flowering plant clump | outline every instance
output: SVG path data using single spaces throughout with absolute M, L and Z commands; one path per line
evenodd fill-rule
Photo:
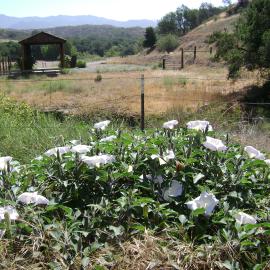
M 53 257 L 52 262 L 67 266 L 75 264 L 78 257 L 82 258 L 84 266 L 90 265 L 89 259 L 94 251 L 110 243 L 118 243 L 130 236 L 139 235 L 149 231 L 159 234 L 163 232 L 174 241 L 186 241 L 202 253 L 219 242 L 240 252 L 235 258 L 241 269 L 264 269 L 254 267 L 258 264 L 265 268 L 269 259 L 269 212 L 270 168 L 264 154 L 249 147 L 244 149 L 239 145 L 229 142 L 231 137 L 227 136 L 226 145 L 220 139 L 207 136 L 210 131 L 212 136 L 219 137 L 212 130 L 210 123 L 197 121 L 188 123 L 188 128 L 175 128 L 177 121 L 165 123 L 161 129 L 141 131 L 112 130 L 108 128 L 109 121 L 98 123 L 90 130 L 88 141 L 74 140 L 49 150 L 28 164 L 20 165 L 10 157 L 0 158 L 0 238 L 31 243 L 37 254 L 51 248 L 60 255 Z M 218 263 L 212 268 L 223 269 L 231 259 L 231 253 L 227 256 L 222 248 Z M 18 169 L 10 169 L 10 162 Z M 176 260 L 174 264 L 182 263 Z
M 258 150 L 251 146 L 246 146 L 244 149 L 247 154 L 248 154 L 249 158 L 253 158 L 261 160 L 265 160 L 265 155 L 263 154 Z
M 110 123 L 110 122 L 111 121 L 108 120 L 104 121 L 94 124 L 94 128 L 100 130 L 105 130 L 108 126 Z
M 207 136 L 206 138 L 206 142 L 203 143 L 204 146 L 209 149 L 213 151 L 226 151 L 227 149 L 227 148 L 223 143 L 221 140 L 210 137 Z
M 199 120 L 195 121 L 191 121 L 187 123 L 187 128 L 190 129 L 199 130 L 205 132 L 206 130 L 211 131 L 213 131 L 213 129 L 209 122 L 207 121 L 202 121 Z
M 172 120 L 167 122 L 166 121 L 163 125 L 163 128 L 168 129 L 173 129 L 177 126 L 179 122 L 176 120 Z

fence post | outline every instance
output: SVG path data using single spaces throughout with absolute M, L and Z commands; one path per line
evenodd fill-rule
M 10 57 L 8 57 L 8 65 L 9 73 L 11 70 L 12 66 L 12 62 Z
M 144 131 L 145 127 L 145 116 L 144 101 L 144 74 L 142 74 L 141 77 L 141 130 Z
M 194 57 L 193 62 L 195 62 L 197 53 L 197 49 L 195 45 L 194 50 Z
M 162 65 L 162 69 L 165 70 L 166 68 L 166 60 L 167 59 L 163 58 Z
M 181 48 L 181 69 L 185 68 L 184 67 L 184 50 L 185 49 Z
M 2 57 L 2 62 L 3 74 L 5 74 L 6 70 L 5 61 L 5 57 Z
M 8 73 L 8 59 L 9 58 L 5 57 L 5 61 L 6 73 Z

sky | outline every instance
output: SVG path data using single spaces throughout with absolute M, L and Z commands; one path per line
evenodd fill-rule
M 134 19 L 143 19 L 158 20 L 167 13 L 171 11 L 175 11 L 177 7 L 181 6 L 183 4 L 191 8 L 199 7 L 202 2 L 212 3 L 214 5 L 222 5 L 222 0 L 143 0 L 0 0 L 1 7 L 0 9 L 0 13 L 5 15 L 19 17 L 34 16 L 38 16 L 42 17 L 54 15 L 92 15 L 122 21 Z

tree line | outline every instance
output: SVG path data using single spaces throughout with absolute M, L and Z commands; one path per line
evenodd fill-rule
M 204 2 L 198 9 L 191 9 L 184 5 L 177 8 L 175 12 L 171 12 L 167 14 L 159 21 L 156 29 L 150 27 L 146 29 L 144 42 L 143 45 L 145 48 L 149 48 L 157 46 L 159 50 L 164 51 L 171 51 L 175 49 L 178 45 L 178 38 L 184 35 L 191 30 L 198 26 L 203 22 L 212 17 L 226 10 L 226 6 L 220 7 L 214 7 L 212 4 Z

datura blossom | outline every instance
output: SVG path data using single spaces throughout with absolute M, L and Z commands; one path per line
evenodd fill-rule
M 235 217 L 236 223 L 241 224 L 239 225 L 250 224 L 256 224 L 257 222 L 255 218 L 254 217 L 247 214 L 243 212 L 239 212 L 233 217 Z
M 179 122 L 176 120 L 173 120 L 166 122 L 163 124 L 163 128 L 168 129 L 174 129 L 176 125 L 178 125 Z
M 76 145 L 75 147 L 74 145 L 71 149 L 71 152 L 75 153 L 84 154 L 88 153 L 91 149 L 93 147 L 86 145 Z
M 107 120 L 105 121 L 104 121 L 94 124 L 94 128 L 96 129 L 105 130 L 108 125 L 109 125 L 111 121 Z
M 248 154 L 249 158 L 253 158 L 261 160 L 265 160 L 265 155 L 263 154 L 258 150 L 251 146 L 246 146 L 244 149 L 247 154 Z
M 265 160 L 265 163 L 268 165 L 270 165 L 270 159 Z
M 203 143 L 204 147 L 205 147 L 213 151 L 226 151 L 227 149 L 227 148 L 223 143 L 221 140 L 206 136 L 206 142 Z
M 108 137 L 107 137 L 100 140 L 100 142 L 111 142 L 117 138 L 115 135 L 113 135 Z
M 0 157 L 0 171 L 6 171 L 8 166 L 9 165 L 7 164 L 11 162 L 13 158 L 9 156 L 5 156 L 7 157 Z
M 81 141 L 79 140 L 71 140 L 70 143 L 75 146 L 78 145 L 80 145 Z
M 71 148 L 68 146 L 64 146 L 66 147 L 59 147 L 53 148 L 45 152 L 45 155 L 49 157 L 54 155 L 57 156 L 58 151 L 60 155 L 66 154 L 66 153 L 70 152 Z
M 207 121 L 203 121 L 198 120 L 194 121 L 191 121 L 187 123 L 187 128 L 190 129 L 199 130 L 203 132 L 205 132 L 207 128 L 209 132 L 210 131 L 213 131 L 213 129 L 209 122 Z
M 200 196 L 191 201 L 187 202 L 186 204 L 189 209 L 193 211 L 200 208 L 204 208 L 205 210 L 205 214 L 206 216 L 210 216 L 215 208 L 219 201 L 220 200 L 216 199 L 215 195 L 207 193 L 208 192 L 203 192 Z
M 164 181 L 163 177 L 161 175 L 157 175 L 159 176 L 154 177 L 150 174 L 148 174 L 145 176 L 146 178 L 147 179 L 154 182 L 155 184 L 159 184 L 161 185 Z M 143 181 L 144 177 L 142 174 L 140 177 L 141 181 L 142 179 Z
M 6 230 L 0 230 L 0 240 L 4 237 Z
M 47 205 L 49 204 L 49 200 L 43 196 L 38 194 L 37 192 L 25 192 L 18 196 L 18 197 L 17 201 L 22 203 L 25 204 L 43 205 Z
M 5 207 L 0 207 L 0 221 L 5 219 L 5 213 L 8 213 L 10 220 L 17 220 L 19 217 L 19 215 L 15 208 L 11 206 L 3 206 Z
M 174 180 L 173 180 L 168 188 L 164 189 L 163 192 L 163 197 L 166 201 L 170 201 L 173 198 L 181 196 L 183 192 L 183 186 L 178 181 Z
M 80 159 L 90 167 L 92 168 L 96 167 L 100 167 L 100 165 L 110 164 L 114 162 L 115 161 L 115 157 L 111 155 L 100 155 L 96 156 L 91 156 L 93 157 L 84 156 Z
M 165 164 L 169 161 L 173 159 L 175 159 L 175 155 L 173 151 L 171 150 L 167 150 L 165 153 L 165 155 L 161 156 L 159 154 L 155 154 L 151 155 L 151 159 L 158 159 L 160 163 L 160 165 L 164 165 Z

